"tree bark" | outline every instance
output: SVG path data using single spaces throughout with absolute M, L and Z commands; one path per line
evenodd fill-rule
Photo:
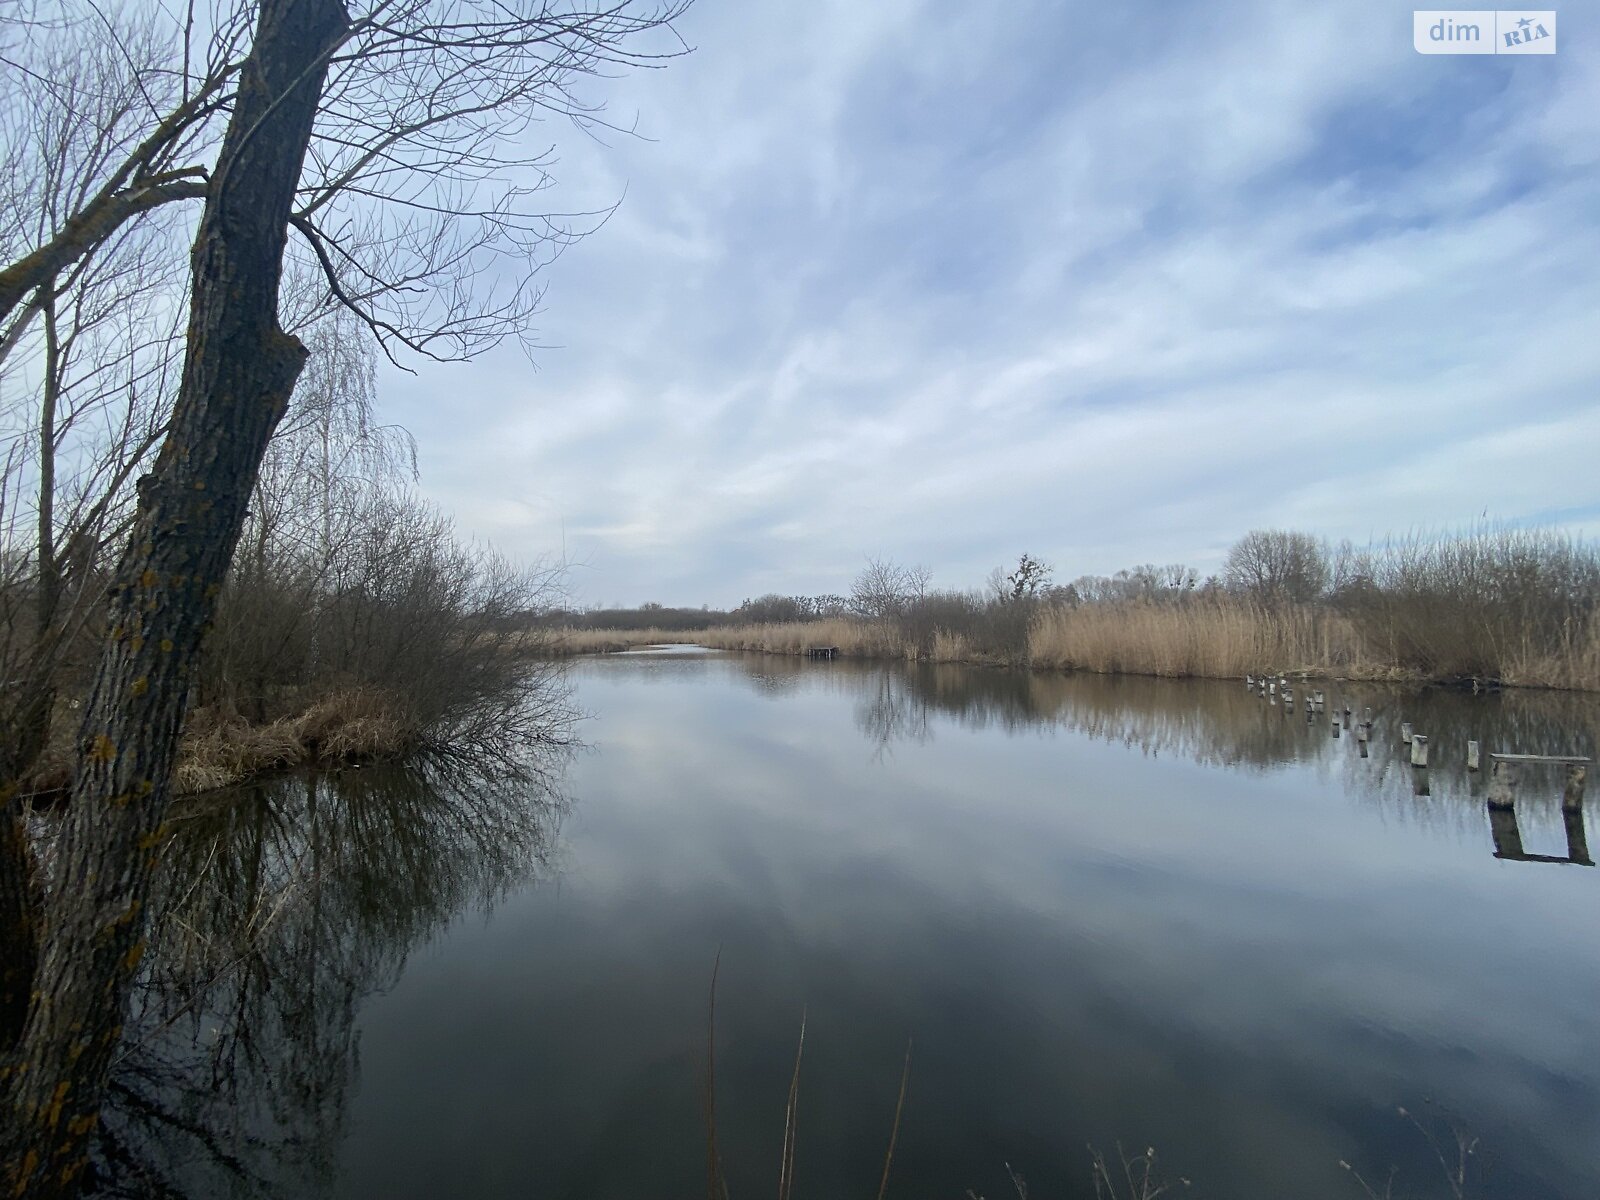
M 264 0 L 192 254 L 192 289 L 185 364 L 171 428 L 150 476 L 140 481 L 137 521 L 110 591 L 107 641 L 84 712 L 71 800 L 50 870 L 48 906 L 26 1024 L 0 1069 L 0 1196 L 70 1197 L 80 1182 L 143 944 L 146 898 L 159 851 L 175 752 L 193 670 L 242 526 L 246 504 L 270 435 L 284 412 L 307 352 L 278 325 L 278 292 L 289 217 L 330 55 L 349 23 L 342 0 Z

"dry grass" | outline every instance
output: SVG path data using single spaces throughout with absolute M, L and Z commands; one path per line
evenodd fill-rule
M 565 656 L 619 652 L 648 645 L 681 644 L 700 644 L 704 634 L 699 631 L 668 631 L 656 628 L 632 630 L 585 630 L 564 628 L 540 635 L 543 643 L 540 647 L 542 653 L 552 656 Z
M 1265 604 L 1235 595 L 1196 596 L 1181 603 L 1146 600 L 1038 607 L 1032 612 L 996 604 L 970 612 L 914 614 L 900 621 L 835 618 L 815 621 L 722 626 L 703 631 L 560 631 L 555 640 L 559 653 L 594 653 L 655 643 L 688 642 L 720 649 L 799 655 L 811 647 L 834 646 L 843 657 L 1018 666 L 1166 677 L 1236 678 L 1252 672 L 1279 671 L 1370 681 L 1497 679 L 1514 686 L 1600 691 L 1600 610 L 1556 623 L 1482 613 L 1449 599 L 1379 596 L 1344 612 L 1324 604 Z
M 1521 647 L 1510 655 L 1503 671 L 1505 683 L 1522 686 L 1577 690 L 1600 690 L 1600 610 L 1580 624 L 1563 630 L 1557 648 L 1542 651 L 1530 646 Z
M 796 655 L 802 654 L 810 647 L 835 646 L 842 656 L 880 659 L 915 657 L 914 648 L 896 629 L 886 624 L 843 618 L 832 618 L 819 621 L 718 627 L 697 635 L 694 640 L 700 644 L 717 649 L 760 651 L 770 653 Z
M 1180 605 L 1137 603 L 1046 609 L 1035 622 L 1029 635 L 1029 659 L 1033 666 L 1176 677 L 1235 677 L 1265 669 L 1370 677 L 1381 667 L 1367 654 L 1353 625 L 1339 615 L 1304 607 L 1268 608 L 1245 601 L 1226 598 Z
M 416 746 L 421 733 L 398 715 L 400 709 L 373 689 L 347 689 L 322 698 L 300 715 L 255 725 L 236 715 L 202 709 L 192 714 L 180 746 L 173 785 L 176 794 L 190 794 L 228 786 L 254 775 L 310 762 L 328 763 L 398 757 Z

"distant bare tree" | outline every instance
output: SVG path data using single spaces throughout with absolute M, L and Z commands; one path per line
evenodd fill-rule
M 1329 582 L 1329 566 L 1322 542 L 1308 534 L 1282 530 L 1257 530 L 1247 534 L 1230 548 L 1224 565 L 1224 577 L 1229 586 L 1261 600 L 1283 600 L 1302 603 L 1314 600 L 1322 595 Z
M 931 571 L 925 566 L 903 566 L 888 559 L 868 557 L 868 564 L 857 576 L 852 586 L 849 606 L 857 615 L 873 620 L 898 618 L 926 595 L 931 577 Z
M 1035 598 L 1047 583 L 1052 571 L 1050 566 L 1024 552 L 1020 558 L 1017 566 L 1005 579 L 1008 589 L 1008 595 L 1011 600 L 1016 601 Z

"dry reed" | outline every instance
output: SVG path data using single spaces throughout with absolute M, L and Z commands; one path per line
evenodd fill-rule
M 916 657 L 910 643 L 891 624 L 847 618 L 833 618 L 816 621 L 717 627 L 694 636 L 695 642 L 712 648 L 798 655 L 813 647 L 833 646 L 843 656 L 881 659 Z
M 180 746 L 173 786 L 177 794 L 197 793 L 232 785 L 253 775 L 310 762 L 327 763 L 395 758 L 416 747 L 422 733 L 398 715 L 403 710 L 374 689 L 349 688 L 321 698 L 303 713 L 264 724 L 252 724 L 236 714 L 202 710 L 192 714 Z
M 1237 677 L 1253 671 L 1278 670 L 1365 677 L 1377 673 L 1352 623 L 1337 614 L 1301 606 L 1267 607 L 1230 597 L 1178 605 L 1147 603 L 1050 608 L 1043 611 L 1029 632 L 1029 660 L 1033 666 L 1176 677 Z
M 560 657 L 588 654 L 614 653 L 649 645 L 682 644 L 699 643 L 703 634 L 698 631 L 668 631 L 657 628 L 626 630 L 561 628 L 540 636 L 539 652 L 549 656 Z

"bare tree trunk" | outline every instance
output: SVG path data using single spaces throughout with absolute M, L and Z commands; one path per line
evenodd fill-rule
M 25 697 L 11 715 L 11 726 L 0 730 L 0 1048 L 11 1046 L 22 1032 L 38 962 L 37 879 L 18 803 L 22 781 L 47 744 L 54 698 L 54 655 L 48 651 L 60 595 L 61 573 L 54 540 L 55 416 L 59 397 L 60 357 L 53 295 L 41 302 L 45 323 L 46 357 L 43 402 L 38 432 L 39 454 L 37 553 L 37 589 L 33 646 L 23 679 L 6 683 Z
M 260 461 L 305 359 L 304 347 L 278 325 L 278 292 L 288 220 L 331 50 L 349 22 L 342 0 L 264 0 L 192 254 L 192 291 L 185 366 L 171 428 L 151 475 L 140 481 L 138 519 L 110 590 L 107 643 L 86 706 L 71 802 L 54 860 L 42 951 L 25 1028 L 0 1069 L 4 1091 L 0 1098 L 0 1194 L 43 1198 L 70 1196 L 79 1185 L 143 943 L 146 898 L 160 843 L 173 761 L 192 672 L 237 540 Z

